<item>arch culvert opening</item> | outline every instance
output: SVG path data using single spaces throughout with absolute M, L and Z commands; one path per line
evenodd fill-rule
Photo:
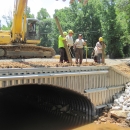
M 8 125 L 9 129 L 10 130 L 11 126 L 13 129 L 25 130 L 25 128 L 30 129 L 31 127 L 31 130 L 38 128 L 37 130 L 45 129 L 52 130 L 56 129 L 57 130 L 68 129 L 89 123 L 93 120 L 94 114 L 94 109 L 93 105 L 90 100 L 86 97 L 82 95 L 77 92 L 67 89 L 52 85 L 44 84 L 23 84 L 25 85 L 21 85 L 11 86 L 7 88 L 0 89 L 0 121 L 0 126 L 4 128 Z M 8 128 L 5 129 L 8 130 Z

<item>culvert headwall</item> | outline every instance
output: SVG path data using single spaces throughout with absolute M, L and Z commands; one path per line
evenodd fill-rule
M 0 75 L 0 88 L 4 88 L 12 86 L 32 84 L 46 84 L 50 85 L 55 86 L 61 86 L 62 90 L 66 92 L 66 95 L 64 95 L 63 99 L 64 103 L 66 100 L 64 97 L 66 97 L 67 93 L 68 91 L 68 93 L 73 91 L 74 92 L 69 94 L 72 95 L 76 93 L 76 92 L 82 95 L 91 101 L 93 105 L 97 108 L 99 108 L 103 107 L 107 105 L 113 101 L 112 96 L 116 93 L 122 92 L 125 86 L 125 83 L 130 81 L 130 77 L 126 76 L 120 72 L 119 71 L 107 66 L 89 66 L 87 67 L 64 67 L 52 68 L 46 67 L 42 68 L 26 69 L 2 69 Z M 74 98 L 75 105 L 76 104 L 82 102 L 82 98 Z M 57 89 L 58 88 L 54 87 L 53 91 L 56 93 Z M 70 96 L 69 96 L 71 100 L 74 97 Z M 85 107 L 81 108 L 78 108 L 79 110 L 84 108 Z M 81 106 L 85 106 L 82 103 L 81 104 Z M 81 114 L 80 112 L 81 116 L 83 113 Z

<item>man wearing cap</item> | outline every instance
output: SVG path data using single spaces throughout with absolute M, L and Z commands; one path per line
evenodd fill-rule
M 83 46 L 87 44 L 86 43 L 82 38 L 82 34 L 79 34 L 78 36 L 78 40 L 77 38 L 74 44 L 75 51 L 76 63 L 76 64 L 80 63 L 78 64 L 82 64 L 83 56 Z M 79 62 L 78 60 L 79 58 Z
M 60 53 L 60 61 L 58 62 L 63 63 L 63 61 L 66 62 L 68 61 L 67 55 L 64 47 L 64 42 L 66 39 L 67 32 L 63 32 L 64 37 L 63 37 L 60 35 L 59 34 L 58 41 L 58 46 Z
M 99 41 L 96 43 L 97 51 L 97 63 L 101 63 L 102 61 L 102 50 L 103 38 L 101 37 L 99 37 Z M 105 47 L 106 47 L 106 46 L 105 45 Z
M 73 32 L 74 31 L 70 30 L 69 29 L 68 34 L 66 37 L 67 45 L 68 46 L 72 59 L 74 57 L 73 44 L 74 43 L 73 38 Z

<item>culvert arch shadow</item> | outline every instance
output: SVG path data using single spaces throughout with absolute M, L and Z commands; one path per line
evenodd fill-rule
M 6 104 L 1 111 L 7 107 L 12 109 L 16 111 L 16 113 L 22 113 L 18 111 L 22 111 L 26 113 L 26 110 L 32 113 L 32 116 L 34 111 L 36 111 L 43 112 L 50 114 L 55 120 L 59 120 L 65 123 L 61 125 L 63 127 L 58 129 L 60 129 L 60 130 L 69 128 L 70 127 L 72 128 L 78 126 L 86 124 L 92 122 L 93 118 L 95 115 L 95 109 L 91 101 L 86 97 L 79 93 L 72 90 L 53 85 L 45 84 L 25 84 L 21 85 L 18 85 L 12 86 L 5 88 L 0 89 L 0 94 L 1 100 L 0 98 L 1 103 L 5 103 Z M 18 110 L 19 106 L 22 108 L 21 105 L 24 106 L 22 110 Z M 9 105 L 4 102 L 8 101 L 11 103 L 13 103 Z M 16 108 L 15 107 L 11 108 L 12 105 L 13 104 L 15 104 Z M 10 109 L 7 113 L 10 115 Z M 0 121 L 2 120 L 4 119 L 0 119 Z M 45 127 L 45 126 L 46 125 L 42 126 Z M 33 125 L 35 124 L 34 122 Z M 48 129 L 49 130 L 52 128 Z

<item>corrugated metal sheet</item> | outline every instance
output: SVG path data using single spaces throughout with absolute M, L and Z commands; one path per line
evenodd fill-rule
M 4 69 L 0 70 L 0 87 L 3 88 L 8 87 L 13 85 L 24 84 L 28 84 L 32 83 L 37 84 L 35 83 L 42 84 L 51 84 L 59 86 L 73 90 L 83 94 L 89 97 L 94 105 L 97 106 L 110 103 L 112 102 L 112 96 L 116 93 L 121 91 L 125 87 L 125 83 L 129 81 L 130 81 L 130 78 L 123 75 L 117 71 L 106 66 L 101 67 L 101 66 L 91 66 L 87 67 L 64 67 L 52 68 L 46 67 L 42 68 L 26 69 Z

